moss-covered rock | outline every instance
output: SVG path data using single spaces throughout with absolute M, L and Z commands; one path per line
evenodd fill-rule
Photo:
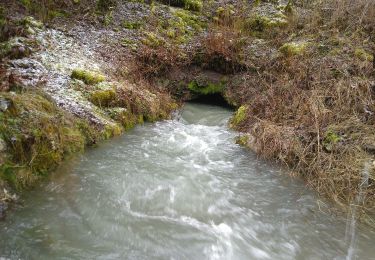
M 92 85 L 102 82 L 106 79 L 104 75 L 100 74 L 99 72 L 89 71 L 82 69 L 75 69 L 72 71 L 71 78 L 81 80 L 87 84 Z
M 10 59 L 18 59 L 29 56 L 32 53 L 34 48 L 38 45 L 36 41 L 22 37 L 14 37 L 5 42 L 0 43 L 0 60 L 6 58 L 6 57 Z

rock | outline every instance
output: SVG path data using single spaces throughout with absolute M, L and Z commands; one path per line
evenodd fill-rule
M 9 110 L 12 105 L 12 101 L 2 97 L 0 97 L 0 110 L 1 112 L 5 112 Z M 1 138 L 0 140 L 0 148 L 1 146 Z M 0 150 L 1 152 L 1 148 Z
M 32 52 L 32 46 L 35 45 L 31 40 L 21 37 L 14 37 L 8 41 L 0 44 L 0 58 L 4 58 L 6 57 L 12 59 L 20 59 L 29 56 Z
M 375 145 L 371 144 L 364 144 L 363 147 L 364 150 L 371 154 L 375 154 Z
M 22 59 L 14 60 L 10 62 L 11 68 L 8 70 L 10 71 L 9 82 L 11 86 L 11 89 L 18 88 L 34 88 L 38 86 L 42 81 L 43 76 L 46 74 L 46 70 L 44 66 L 36 60 L 27 58 Z

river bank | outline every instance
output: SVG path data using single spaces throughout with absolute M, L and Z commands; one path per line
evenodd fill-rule
M 165 91 L 158 90 L 147 84 L 147 82 L 136 84 L 118 75 L 118 57 L 114 51 L 108 59 L 108 52 L 100 52 L 105 48 L 109 48 L 111 44 L 104 42 L 111 31 L 101 30 L 93 30 L 87 32 L 89 25 L 76 24 L 70 36 L 64 29 L 54 29 L 31 16 L 25 15 L 25 9 L 18 13 L 15 7 L 8 3 L 8 9 L 18 14 L 7 20 L 2 32 L 9 32 L 8 39 L 1 43 L 1 63 L 0 124 L 1 137 L 0 142 L 0 218 L 2 218 L 8 203 L 16 200 L 18 192 L 31 187 L 58 166 L 64 159 L 76 153 L 82 152 L 86 146 L 97 145 L 101 141 L 118 135 L 145 121 L 152 122 L 169 117 L 171 112 L 178 106 Z M 2 11 L 8 10 L 3 7 Z

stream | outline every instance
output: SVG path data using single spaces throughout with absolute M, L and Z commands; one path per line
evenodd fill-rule
M 346 232 L 347 220 L 324 212 L 315 193 L 307 189 L 301 180 L 290 177 L 277 166 L 257 158 L 255 154 L 234 143 L 236 133 L 227 128 L 227 122 L 232 114 L 231 110 L 218 106 L 188 103 L 175 119 L 139 126 L 122 136 L 108 141 L 68 161 L 47 180 L 31 191 L 26 192 L 23 197 L 23 206 L 18 206 L 8 214 L 7 220 L 0 223 L 0 259 L 346 259 L 350 248 L 352 259 L 375 259 L 375 231 L 360 225 L 356 227 L 354 243 L 348 241 Z

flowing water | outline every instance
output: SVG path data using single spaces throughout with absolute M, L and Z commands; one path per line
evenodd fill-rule
M 198 104 L 187 104 L 176 119 L 137 127 L 125 135 L 107 142 L 89 151 L 61 167 L 48 181 L 24 196 L 24 206 L 16 208 L 0 226 L 0 259 L 310 259 L 346 259 L 349 246 L 352 259 L 375 259 L 375 232 L 357 225 L 355 245 L 345 239 L 346 220 L 320 211 L 315 194 L 306 189 L 301 181 L 289 177 L 277 167 L 259 159 L 253 154 L 234 143 L 235 134 L 225 127 L 232 112 L 224 108 Z

